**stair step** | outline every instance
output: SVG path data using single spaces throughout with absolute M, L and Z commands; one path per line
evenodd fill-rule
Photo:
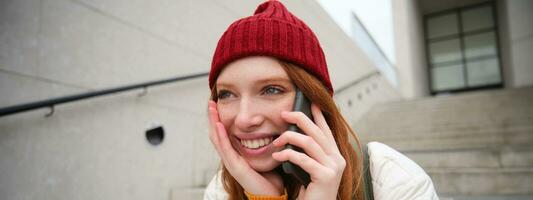
M 427 151 L 434 150 L 438 151 L 442 150 L 487 148 L 510 145 L 511 146 L 530 146 L 533 142 L 533 131 L 529 130 L 523 130 L 525 131 L 502 132 L 494 131 L 468 133 L 459 131 L 455 132 L 434 133 L 421 136 L 406 135 L 406 136 L 399 135 L 392 137 L 384 135 L 377 136 L 360 134 L 360 140 L 364 143 L 371 141 L 378 141 L 386 144 L 400 151 Z
M 382 112 L 391 113 L 397 112 L 401 113 L 426 110 L 433 111 L 433 109 L 437 111 L 440 110 L 446 110 L 446 107 L 452 106 L 458 108 L 476 109 L 490 107 L 498 107 L 502 105 L 515 105 L 519 107 L 523 105 L 530 105 L 533 100 L 533 87 L 526 87 L 524 88 L 499 90 L 465 93 L 457 95 L 424 98 L 415 100 L 405 101 L 400 101 L 383 104 L 373 109 L 374 114 L 378 114 Z
M 487 168 L 450 168 L 448 169 L 436 169 L 426 170 L 432 179 L 436 189 L 440 194 L 463 195 L 533 195 L 533 173 L 533 168 L 501 168 L 497 169 Z
M 506 145 L 533 145 L 533 87 L 526 88 L 481 92 L 470 94 L 465 94 L 443 97 L 389 103 L 377 105 L 366 115 L 352 125 L 362 141 L 380 141 L 401 150 L 439 150 L 473 148 L 482 148 Z
M 474 149 L 459 149 L 440 151 L 422 151 L 402 152 L 408 157 L 413 160 L 425 169 L 432 170 L 430 169 L 449 168 L 510 168 L 533 167 L 533 147 L 528 146 L 517 147 L 513 146 L 507 147 Z
M 405 154 L 424 168 L 433 179 L 436 189 L 443 199 L 476 199 L 504 197 L 510 199 L 516 199 L 533 196 L 533 87 L 526 88 L 484 91 L 439 97 L 432 97 L 421 99 L 379 104 L 373 107 L 368 113 L 353 124 L 354 129 L 360 137 L 361 142 L 378 141 L 386 144 Z
M 451 136 L 482 133 L 486 133 L 488 134 L 496 132 L 500 133 L 522 131 L 529 131 L 533 132 L 533 117 L 526 119 L 517 119 L 507 123 L 501 122 L 471 123 L 463 122 L 444 124 L 439 125 L 435 124 L 431 126 L 422 124 L 418 125 L 413 123 L 406 125 L 396 126 L 393 124 L 387 124 L 385 123 L 380 126 L 376 124 L 365 125 L 360 124 L 353 127 L 357 132 L 366 136 L 372 136 L 379 137 L 381 136 L 390 138 L 423 137 L 437 137 L 448 134 L 452 134 Z
M 505 120 L 521 118 L 531 118 L 533 114 L 533 87 L 528 87 L 530 88 L 494 91 L 475 94 L 465 94 L 446 97 L 427 98 L 419 100 L 414 100 L 388 103 L 376 105 L 364 118 L 367 122 L 392 123 L 396 122 L 401 123 L 413 121 L 417 122 L 421 120 L 420 124 L 425 124 L 423 122 L 441 122 L 454 121 L 467 119 L 475 121 L 483 121 L 487 120 L 492 121 Z
M 171 189 L 169 199 L 172 200 L 192 199 L 203 199 L 203 195 L 206 188 L 204 187 L 187 187 L 183 188 L 175 188 Z
M 481 196 L 461 196 L 445 195 L 441 195 L 438 197 L 442 200 L 529 200 L 533 199 L 533 195 L 501 195 Z

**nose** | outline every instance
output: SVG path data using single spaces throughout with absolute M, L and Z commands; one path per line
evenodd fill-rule
M 251 131 L 260 126 L 263 122 L 265 118 L 265 117 L 261 112 L 261 108 L 250 99 L 248 98 L 242 98 L 240 103 L 239 105 L 239 109 L 237 115 L 235 119 L 235 123 L 236 127 L 243 131 Z

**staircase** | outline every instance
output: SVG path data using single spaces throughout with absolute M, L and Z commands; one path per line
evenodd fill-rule
M 386 144 L 402 152 L 415 161 L 425 169 L 431 177 L 440 196 L 447 199 L 533 199 L 533 87 L 526 88 L 484 91 L 406 101 L 388 103 L 376 105 L 360 120 L 352 124 L 363 142 L 378 141 Z

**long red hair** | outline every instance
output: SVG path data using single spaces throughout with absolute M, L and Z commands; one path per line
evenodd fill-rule
M 354 132 L 346 121 L 342 116 L 334 101 L 321 81 L 301 68 L 290 63 L 279 61 L 282 66 L 292 81 L 310 101 L 318 105 L 322 112 L 332 132 L 340 152 L 346 161 L 346 165 L 342 177 L 338 191 L 337 199 L 342 200 L 363 199 L 363 191 L 361 171 L 362 165 L 362 158 L 359 156 L 361 151 L 359 140 Z M 231 175 L 227 169 L 222 164 L 222 181 L 224 188 L 227 192 L 230 200 L 247 200 L 243 188 L 239 184 Z M 289 199 L 296 199 L 301 185 L 290 177 L 282 172 L 279 166 L 276 169 L 282 176 Z M 215 101 L 217 100 L 216 86 L 211 91 L 211 99 Z M 350 138 L 355 144 L 355 149 L 350 140 Z

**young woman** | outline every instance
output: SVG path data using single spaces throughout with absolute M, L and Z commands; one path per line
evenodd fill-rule
M 209 77 L 209 83 L 212 93 L 208 106 L 210 129 L 210 138 L 222 161 L 222 171 L 214 177 L 205 192 L 204 199 L 355 199 L 363 199 L 362 166 L 361 150 L 358 139 L 338 110 L 332 98 L 333 91 L 324 55 L 317 38 L 307 25 L 289 12 L 279 1 L 268 1 L 258 6 L 253 16 L 241 19 L 231 24 L 220 40 L 216 48 Z M 431 181 L 421 168 L 404 156 L 382 144 L 370 143 L 369 149 L 373 188 L 376 199 L 437 199 Z M 311 182 L 305 187 L 280 168 L 283 161 L 289 161 L 299 166 L 310 175 Z M 300 112 L 291 112 L 297 87 L 311 102 L 312 120 Z M 287 131 L 288 124 L 296 124 L 305 134 Z M 305 153 L 283 148 L 287 143 L 304 149 Z

